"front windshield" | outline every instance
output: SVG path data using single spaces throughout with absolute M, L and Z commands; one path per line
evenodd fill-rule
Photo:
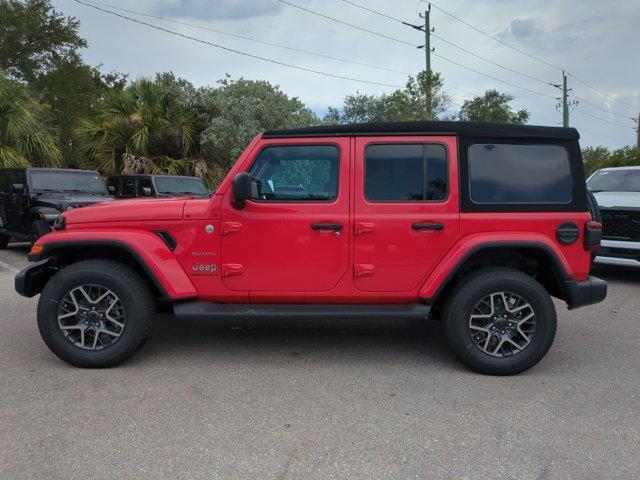
M 621 170 L 605 170 L 597 172 L 588 180 L 587 185 L 590 191 L 629 191 L 640 192 L 640 169 L 635 170 L 627 169 Z
M 108 194 L 105 184 L 99 174 L 92 172 L 52 171 L 42 171 L 34 170 L 30 172 L 30 186 L 31 190 L 40 191 L 77 192 L 99 194 Z
M 173 195 L 189 195 L 208 196 L 209 193 L 200 179 L 187 177 L 176 177 L 160 176 L 155 178 L 155 183 L 158 194 Z

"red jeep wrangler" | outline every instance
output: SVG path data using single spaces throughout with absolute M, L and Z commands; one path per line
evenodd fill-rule
M 27 298 L 41 293 L 37 314 L 39 329 L 46 344 L 61 359 L 81 367 L 114 366 L 132 355 L 150 333 L 157 305 L 169 305 L 177 317 L 249 317 L 263 319 L 291 317 L 342 318 L 380 317 L 425 319 L 433 314 L 443 321 L 446 339 L 462 362 L 482 373 L 513 374 L 535 365 L 550 348 L 556 332 L 556 313 L 551 296 L 564 300 L 570 309 L 604 300 L 607 283 L 589 275 L 592 253 L 600 244 L 601 224 L 592 221 L 576 129 L 445 122 L 421 122 L 330 126 L 264 133 L 255 137 L 210 199 L 153 199 L 114 201 L 63 213 L 51 233 L 38 240 L 30 255 L 31 265 L 16 276 L 16 290 Z

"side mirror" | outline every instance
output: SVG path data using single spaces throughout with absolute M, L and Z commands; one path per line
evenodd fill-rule
M 25 190 L 24 187 L 24 185 L 20 183 L 15 183 L 13 184 L 12 185 L 12 189 L 14 194 L 23 194 Z
M 233 194 L 233 203 L 235 208 L 239 209 L 243 208 L 246 200 L 251 198 L 251 194 L 252 178 L 247 172 L 243 172 L 236 175 L 233 180 L 232 184 Z
M 114 195 L 115 195 L 116 191 L 115 186 L 111 185 L 107 186 L 107 187 L 109 194 Z
M 152 194 L 152 189 L 149 187 L 142 187 L 142 191 L 144 196 L 151 196 Z

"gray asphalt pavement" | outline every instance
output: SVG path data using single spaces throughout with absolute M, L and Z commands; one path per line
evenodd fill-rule
M 609 296 L 604 303 L 570 312 L 558 302 L 559 328 L 554 346 L 540 365 L 515 377 L 488 377 L 472 373 L 461 366 L 444 345 L 439 325 L 435 322 L 381 321 L 220 322 L 178 321 L 166 315 L 158 318 L 152 339 L 124 366 L 106 370 L 83 370 L 69 366 L 50 353 L 39 337 L 35 320 L 37 299 L 20 298 L 13 290 L 13 273 L 26 263 L 24 246 L 0 252 L 0 479 L 114 479 L 137 478 L 198 479 L 581 479 L 640 479 L 640 272 L 599 268 L 596 274 L 609 281 Z

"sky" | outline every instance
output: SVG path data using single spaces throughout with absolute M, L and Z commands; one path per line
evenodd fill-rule
M 115 70 L 128 74 L 130 78 L 151 77 L 157 72 L 171 71 L 198 86 L 212 85 L 225 76 L 270 81 L 289 95 L 298 97 L 321 116 L 329 106 L 339 106 L 346 95 L 355 93 L 378 94 L 391 92 L 405 84 L 408 77 L 425 68 L 425 52 L 415 47 L 424 43 L 424 34 L 396 21 L 423 22 L 417 15 L 428 7 L 423 0 L 285 0 L 218 0 L 99 0 L 102 7 L 187 36 L 281 63 L 273 63 L 215 47 L 123 19 L 70 0 L 52 0 L 57 10 L 80 19 L 80 32 L 90 46 L 82 52 L 85 60 L 106 72 Z M 579 103 L 571 107 L 570 124 L 580 130 L 583 146 L 603 145 L 612 148 L 636 143 L 635 123 L 628 117 L 637 118 L 640 109 L 640 0 L 623 0 L 605 3 L 592 0 L 483 0 L 437 0 L 430 13 L 433 36 L 432 69 L 443 74 L 446 91 L 457 105 L 491 88 L 513 95 L 512 107 L 525 108 L 531 113 L 530 124 L 553 125 L 562 123 L 561 109 L 555 108 L 560 91 L 551 85 L 562 83 L 562 69 L 568 70 L 571 99 Z M 217 33 L 213 30 L 360 63 L 348 63 Z M 296 8 L 290 3 L 380 34 L 376 35 Z M 174 22 L 116 10 L 106 4 L 168 19 Z M 337 78 L 292 68 L 283 63 L 352 79 Z M 349 2 L 362 5 L 394 18 L 389 18 L 359 8 Z M 495 40 L 448 15 L 443 10 L 472 26 L 493 36 Z

